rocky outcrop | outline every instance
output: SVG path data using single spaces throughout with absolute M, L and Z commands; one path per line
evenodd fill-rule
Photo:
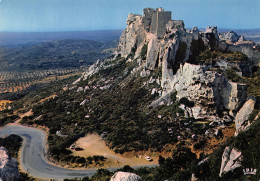
M 151 69 L 156 69 L 154 68 L 158 67 L 159 61 L 159 41 L 156 35 L 152 34 L 148 34 L 150 35 L 148 36 L 150 40 L 149 41 L 148 45 L 147 46 L 147 53 L 146 64 L 146 68 Z
M 184 97 L 191 101 L 195 103 L 194 107 L 190 108 L 190 116 L 196 119 L 201 118 L 210 118 L 216 116 L 216 110 L 226 109 L 230 111 L 230 114 L 239 107 L 241 103 L 246 97 L 246 90 L 247 86 L 241 84 L 230 82 L 223 76 L 213 71 L 209 71 L 209 70 L 206 66 L 194 65 L 187 63 L 185 63 L 177 72 L 171 79 L 171 88 L 177 91 L 177 97 L 180 99 Z
M 72 83 L 75 84 L 76 84 L 82 80 L 86 80 L 89 77 L 95 74 L 101 70 L 102 69 L 106 69 L 116 64 L 110 62 L 114 60 L 114 58 L 110 58 L 112 59 L 107 59 L 103 61 L 97 60 L 97 62 L 89 67 L 88 68 L 81 76 L 81 77 L 77 79 L 77 80 Z M 87 86 L 84 88 L 84 92 L 88 89 L 90 88 Z M 80 89 L 78 90 L 82 91 L 82 89 Z
M 222 158 L 221 166 L 219 176 L 222 177 L 223 175 L 224 174 L 230 171 L 234 170 L 234 169 L 243 166 L 241 165 L 242 157 L 241 152 L 234 148 L 232 150 L 230 147 L 226 147 L 223 153 Z
M 10 157 L 7 150 L 4 147 L 0 147 L 0 180 L 7 181 L 18 181 L 20 179 L 20 175 L 18 171 L 18 164 L 16 160 L 16 159 Z
M 141 15 L 129 14 L 127 20 L 127 26 L 120 38 L 117 53 L 123 57 L 132 59 L 140 56 L 143 47 L 147 45 L 147 50 L 145 64 L 145 69 L 152 70 L 156 68 L 162 68 L 162 82 L 161 84 L 163 89 L 169 89 L 169 81 L 175 73 L 179 67 L 179 64 L 186 62 L 191 54 L 191 44 L 193 40 L 203 39 L 206 47 L 211 48 L 217 46 L 218 38 L 217 27 L 207 27 L 206 31 L 200 33 L 197 28 L 194 28 L 189 32 L 185 29 L 183 21 L 171 20 L 169 21 L 170 14 L 166 11 L 158 9 L 155 10 L 151 9 L 144 9 L 144 14 L 142 17 Z M 163 23 L 159 22 L 159 18 L 156 26 L 160 26 L 159 29 L 164 29 L 165 32 L 163 36 L 162 35 L 158 36 L 158 34 L 151 31 L 153 23 L 152 16 L 155 14 L 162 14 L 168 17 L 161 16 Z
M 239 132 L 247 130 L 247 129 L 250 125 L 249 121 L 248 123 L 248 118 L 253 111 L 254 110 L 254 106 L 256 101 L 254 99 L 250 99 L 246 101 L 243 106 L 239 111 L 236 116 L 235 119 L 236 130 L 235 134 L 236 136 Z
M 195 58 L 200 52 L 206 49 L 213 50 L 220 47 L 225 50 L 229 50 L 236 45 L 230 44 L 220 44 L 220 40 L 237 42 L 239 38 L 235 32 L 230 32 L 219 35 L 216 26 L 208 26 L 205 31 L 199 31 L 196 27 L 186 31 L 183 21 L 169 20 L 169 13 L 161 9 L 153 9 L 149 8 L 144 10 L 144 15 L 129 14 L 127 20 L 127 26 L 120 38 L 116 56 L 120 56 L 127 58 L 127 62 L 130 62 L 136 58 L 139 67 L 133 70 L 140 70 L 139 72 L 142 77 L 146 77 L 150 76 L 154 70 L 162 73 L 158 77 L 162 92 L 162 97 L 164 97 L 173 91 L 177 91 L 177 97 L 180 99 L 184 97 L 195 103 L 193 107 L 184 107 L 187 116 L 193 117 L 197 119 L 204 118 L 216 120 L 217 111 L 229 111 L 229 115 L 233 117 L 238 108 L 246 98 L 246 85 L 230 82 L 222 75 L 210 70 L 208 66 L 193 65 L 186 62 L 194 62 L 191 57 Z M 159 19 L 156 20 L 157 24 L 165 33 L 159 35 L 153 31 L 153 15 L 164 14 L 163 23 L 158 22 Z M 105 67 L 105 63 L 100 62 L 91 66 L 83 76 L 83 80 L 87 77 L 95 73 L 100 69 Z M 224 59 L 216 62 L 216 66 L 224 70 L 230 66 Z M 152 107 L 169 102 L 160 100 L 154 101 L 151 105 Z M 254 54 L 248 46 L 247 54 Z M 153 95 L 156 91 L 151 91 Z
M 128 14 L 127 26 L 120 39 L 118 49 L 119 54 L 124 57 L 129 57 L 129 55 L 136 57 L 140 56 L 140 52 L 144 45 L 147 46 L 146 61 L 144 59 L 145 69 L 153 70 L 158 68 L 162 70 L 161 81 L 161 87 L 163 90 L 163 96 L 172 91 L 177 81 L 183 74 L 178 76 L 175 72 L 179 69 L 180 64 L 184 64 L 194 52 L 194 42 L 192 41 L 197 41 L 203 44 L 198 46 L 203 46 L 204 48 L 213 50 L 219 47 L 219 40 L 237 42 L 239 37 L 234 31 L 222 34 L 220 38 L 216 26 L 208 26 L 204 32 L 200 32 L 196 27 L 189 31 L 186 31 L 183 21 L 170 20 L 165 26 L 166 30 L 163 38 L 157 36 L 157 34 L 150 31 L 150 28 L 153 14 L 159 10 L 149 9 L 144 9 L 144 15 Z M 216 99 L 214 100 L 218 105 L 224 104 L 224 108 L 232 111 L 237 109 L 238 104 L 244 97 L 245 86 L 238 84 L 229 82 L 222 76 L 220 76 L 213 72 L 207 71 L 207 75 L 202 78 L 209 78 L 213 79 L 209 83 L 214 83 L 214 95 L 209 99 Z M 200 112 L 206 112 L 200 107 L 193 108 L 195 115 L 199 116 Z M 216 89 L 218 83 L 221 87 Z M 183 80 L 184 83 L 187 77 L 187 75 Z M 218 96 L 219 94 L 223 94 L 223 96 Z
M 208 49 L 213 50 L 217 48 L 218 47 L 219 39 L 217 28 L 216 26 L 207 26 L 205 32 L 201 32 L 201 37 L 205 45 Z
M 120 172 L 116 172 L 111 178 L 110 181 L 140 181 L 142 180 L 141 177 L 133 173 L 125 172 L 124 172 L 118 171 Z
M 233 52 L 238 51 L 243 53 L 248 56 L 249 60 L 249 62 L 247 62 L 247 66 L 256 66 L 260 67 L 260 52 L 258 51 L 253 50 L 251 47 L 247 46 L 240 46 L 232 45 L 228 45 L 225 49 L 225 50 Z M 223 49 L 222 47 L 221 49 Z
M 164 94 L 169 92 L 170 90 L 171 92 L 171 86 L 170 86 L 173 75 L 174 75 L 179 67 L 180 64 L 185 63 L 188 59 L 190 55 L 190 49 L 191 43 L 194 37 L 192 33 L 189 33 L 185 30 L 183 21 L 175 21 L 173 20 L 168 22 L 166 29 L 167 34 L 165 36 L 165 40 L 161 42 L 160 54 L 158 56 L 162 63 L 158 65 L 161 65 L 162 73 L 162 77 L 161 86 L 164 90 Z
M 239 36 L 234 32 L 233 31 L 229 31 L 231 32 L 223 33 L 219 34 L 219 40 L 220 40 L 218 48 L 222 50 L 234 52 L 237 51 L 244 53 L 250 59 L 246 62 L 246 66 L 250 68 L 251 70 L 252 66 L 260 66 L 260 52 L 254 48 L 255 43 L 253 41 L 249 41 L 245 39 L 243 35 Z
M 89 67 L 88 67 L 87 71 L 84 72 L 81 77 L 77 79 L 77 80 L 72 83 L 75 84 L 76 84 L 82 80 L 85 80 L 90 76 L 98 72 L 104 64 L 104 62 L 102 62 L 99 60 L 97 60 L 97 62 Z
M 233 31 L 228 31 L 230 32 L 222 33 L 220 34 L 219 37 L 221 41 L 228 41 L 232 43 L 237 42 L 239 40 L 239 36 Z
M 238 40 L 240 42 L 247 41 L 243 35 L 241 35 Z
M 146 32 L 144 26 L 142 22 L 142 16 L 140 15 L 133 14 L 129 14 L 127 20 L 127 27 L 123 32 L 121 35 L 120 40 L 119 38 L 118 52 L 121 56 L 127 58 L 125 57 L 129 56 L 131 53 L 133 57 L 138 52 L 140 53 L 137 55 L 140 55 L 142 45 L 144 44 L 146 36 Z M 140 49 L 137 51 L 138 47 Z

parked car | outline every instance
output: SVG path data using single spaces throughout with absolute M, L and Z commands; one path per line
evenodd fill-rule
M 145 159 L 148 161 L 153 161 L 153 159 L 148 156 L 145 156 Z

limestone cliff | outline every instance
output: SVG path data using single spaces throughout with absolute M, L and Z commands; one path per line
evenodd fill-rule
M 231 115 L 233 115 L 232 111 L 234 111 L 239 107 L 241 103 L 246 97 L 246 85 L 242 85 L 234 82 L 229 82 L 224 76 L 217 73 L 209 70 L 206 66 L 194 65 L 187 63 L 185 63 L 177 72 L 173 77 L 171 81 L 171 87 L 177 91 L 177 96 L 179 99 L 185 97 L 196 103 L 189 111 L 190 117 L 194 117 L 195 119 L 204 118 L 211 118 L 212 120 L 216 119 L 215 110 L 229 110 Z
M 162 9 L 144 9 L 144 16 L 139 15 L 129 14 L 127 21 L 127 26 L 120 38 L 117 55 L 127 58 L 130 61 L 137 58 L 145 70 L 161 70 L 161 74 L 159 77 L 163 97 L 173 91 L 177 91 L 178 98 L 186 97 L 190 100 L 195 102 L 195 106 L 189 111 L 191 116 L 195 118 L 216 118 L 216 110 L 227 110 L 231 116 L 234 116 L 233 112 L 237 110 L 245 100 L 246 96 L 246 85 L 236 83 L 228 81 L 224 76 L 214 71 L 211 71 L 209 67 L 202 65 L 201 66 L 184 63 L 187 62 L 194 62 L 196 55 L 207 49 L 212 51 L 218 49 L 234 51 L 241 50 L 241 52 L 246 53 L 250 58 L 244 66 L 247 71 L 253 64 L 257 65 L 259 61 L 258 52 L 247 46 L 237 46 L 232 44 L 242 39 L 234 32 L 229 32 L 225 34 L 218 34 L 217 27 L 208 26 L 205 31 L 199 31 L 196 27 L 188 31 L 185 28 L 183 21 L 171 20 L 162 17 L 162 20 L 167 22 L 159 28 L 166 30 L 162 37 L 151 31 L 153 22 L 152 16 L 160 11 L 160 13 L 167 13 Z M 227 61 L 219 60 L 215 66 L 222 66 L 223 62 L 229 67 Z M 146 49 L 145 56 L 141 52 L 145 45 Z M 223 41 L 230 42 L 229 45 Z M 227 45 L 225 48 L 223 42 Z M 243 68 L 240 70 L 245 72 Z M 239 67 L 241 65 L 234 65 Z
M 127 21 L 127 27 L 122 34 L 120 38 L 117 54 L 122 56 L 126 58 L 140 58 L 141 53 L 143 46 L 147 46 L 146 59 L 144 59 L 145 68 L 151 70 L 158 68 L 162 68 L 162 81 L 161 85 L 164 90 L 165 94 L 173 89 L 169 87 L 169 85 L 172 77 L 175 73 L 179 67 L 179 65 L 187 61 L 190 55 L 192 54 L 191 49 L 191 45 L 193 41 L 200 41 L 204 42 L 204 46 L 212 49 L 216 48 L 218 40 L 217 27 L 207 27 L 206 32 L 199 32 L 197 28 L 194 28 L 190 31 L 186 31 L 183 21 L 169 20 L 163 27 L 159 27 L 165 31 L 164 36 L 159 36 L 155 33 L 146 30 L 147 26 L 149 30 L 149 25 L 143 23 L 148 15 L 145 8 L 144 12 L 144 16 L 129 14 Z M 168 13 L 161 10 L 161 14 Z M 165 21 L 163 17 L 161 21 Z
M 137 48 L 141 49 L 140 48 L 142 44 L 143 46 L 146 36 L 146 32 L 142 23 L 142 16 L 133 14 L 129 14 L 127 20 L 127 27 L 123 32 L 119 40 L 119 43 L 118 50 L 122 57 L 126 57 L 132 54 L 134 57 L 135 51 L 140 52 L 140 50 L 137 51 Z
M 10 157 L 7 150 L 3 147 L 0 147 L 0 180 L 7 181 L 18 181 L 20 179 L 20 175 L 18 171 L 18 164 L 16 159 Z
M 141 177 L 133 173 L 118 171 L 120 172 L 116 172 L 111 178 L 110 181 L 140 181 L 142 180 Z
M 260 52 L 253 49 L 250 43 L 245 46 L 234 44 L 239 41 L 244 41 L 244 37 L 240 37 L 233 31 L 219 35 L 216 26 L 208 26 L 205 31 L 200 31 L 195 27 L 190 30 L 186 30 L 183 21 L 179 20 L 171 20 L 171 13 L 165 11 L 161 8 L 156 9 L 146 8 L 143 15 L 129 14 L 127 18 L 127 26 L 121 35 L 115 57 L 121 57 L 125 58 L 127 62 L 137 61 L 138 63 L 132 72 L 135 73 L 141 71 L 140 75 L 144 77 L 151 76 L 150 80 L 156 78 L 156 82 L 160 84 L 160 88 L 153 89 L 153 92 L 159 92 L 162 97 L 169 95 L 169 93 L 177 91 L 177 98 L 180 99 L 185 97 L 190 101 L 194 101 L 194 107 L 190 108 L 182 107 L 187 113 L 187 115 L 196 119 L 221 120 L 218 116 L 216 112 L 223 112 L 228 116 L 235 117 L 236 113 L 245 101 L 247 96 L 247 85 L 230 81 L 216 69 L 224 70 L 232 68 L 237 70 L 237 74 L 246 75 L 250 75 L 252 71 L 252 67 L 259 64 Z M 250 58 L 243 62 L 229 61 L 228 58 L 220 58 L 215 60 L 211 60 L 212 66 L 205 62 L 199 63 L 198 57 L 205 49 L 214 52 L 214 50 L 229 51 L 233 52 L 238 51 L 245 53 Z M 86 73 L 81 77 L 85 80 L 87 77 L 96 73 L 102 68 L 108 68 L 112 65 L 106 62 L 114 60 L 112 59 L 102 62 L 98 61 L 95 65 L 92 65 Z M 158 77 L 152 77 L 150 73 L 154 71 L 160 72 Z

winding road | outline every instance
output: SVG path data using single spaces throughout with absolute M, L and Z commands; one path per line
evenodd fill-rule
M 20 160 L 20 164 L 22 171 L 29 173 L 32 176 L 43 179 L 49 179 L 62 180 L 72 178 L 81 178 L 87 176 L 91 176 L 95 174 L 97 169 L 83 169 L 79 170 L 75 169 L 71 169 L 60 167 L 50 163 L 46 157 L 45 158 L 46 152 L 46 138 L 47 136 L 45 132 L 39 129 L 20 125 L 18 124 L 10 124 L 6 126 L 1 128 L 0 129 L 0 137 L 5 137 L 14 134 L 23 137 L 23 144 L 21 149 Z M 135 166 L 132 168 L 145 167 L 151 167 L 158 166 L 158 164 L 148 164 L 146 165 Z M 109 171 L 114 171 L 119 168 L 110 168 Z
M 10 124 L 6 126 L 1 128 L 0 129 L 0 137 L 5 137 L 14 134 L 23 137 L 23 144 L 21 149 L 20 160 L 20 164 L 22 171 L 26 172 L 33 176 L 37 178 L 48 179 L 63 180 L 66 178 L 81 178 L 86 176 L 90 176 L 94 175 L 97 169 L 83 169 L 79 170 L 75 169 L 71 169 L 60 167 L 50 163 L 45 156 L 46 154 L 46 133 L 40 129 L 24 126 L 17 124 Z M 145 167 L 143 166 L 149 167 L 153 167 L 159 165 L 157 164 L 152 165 L 149 164 L 145 165 L 141 165 L 132 168 Z M 114 171 L 118 168 L 110 168 L 109 171 Z
M 45 157 L 46 153 L 46 133 L 39 129 L 23 126 L 14 124 L 10 124 L 0 129 L 0 137 L 4 137 L 13 134 L 19 135 L 24 139 L 23 143 L 20 156 L 20 164 L 23 171 L 28 173 L 33 176 L 38 178 L 49 179 L 53 179 L 62 180 L 66 178 L 71 178 L 89 176 L 93 176 L 97 169 L 87 169 L 83 170 L 68 169 L 56 166 L 49 163 Z

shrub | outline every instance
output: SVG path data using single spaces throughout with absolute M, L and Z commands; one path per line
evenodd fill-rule
M 186 97 L 182 97 L 179 102 L 181 104 L 183 104 L 187 107 L 194 107 L 194 102 L 193 101 L 189 101 Z
M 171 101 L 176 102 L 176 98 L 177 92 L 178 91 L 171 93 L 170 97 L 171 99 Z
M 191 151 L 189 148 L 183 147 L 178 147 L 177 150 L 174 151 L 172 155 L 173 162 L 171 163 L 175 164 L 173 165 L 179 169 L 182 168 L 187 168 L 193 160 L 196 160 L 196 154 L 192 152 Z
M 22 144 L 22 138 L 16 135 L 13 135 L 13 134 L 5 138 L 0 138 L 0 145 L 6 148 L 8 151 L 11 157 L 13 157 L 17 158 L 19 149 Z
M 128 165 L 126 165 L 122 168 L 117 170 L 118 171 L 129 172 L 133 173 L 131 172 L 134 172 L 134 169 Z
M 141 57 L 144 61 L 146 59 L 147 51 L 147 46 L 148 45 L 144 44 L 141 50 Z
M 206 140 L 204 139 L 202 140 L 201 140 L 197 143 L 194 144 L 194 148 L 195 150 L 202 149 L 203 149 L 206 143 Z
M 108 171 L 110 170 L 102 169 L 98 169 L 96 173 L 92 176 L 92 179 L 96 181 L 109 181 L 111 176 L 112 176 L 112 172 Z
M 0 126 L 3 126 L 9 123 L 14 121 L 14 120 L 18 118 L 18 116 L 14 115 L 10 116 L 7 116 L 3 118 L 0 118 Z

